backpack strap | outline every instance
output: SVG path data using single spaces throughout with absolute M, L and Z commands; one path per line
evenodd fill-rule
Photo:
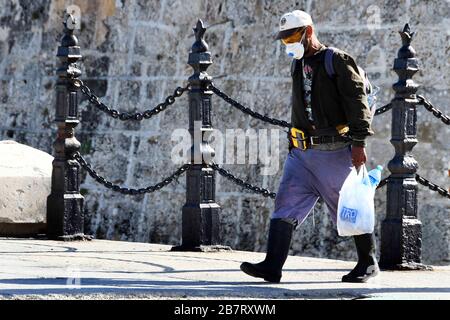
M 295 76 L 293 75 L 297 72 L 298 66 L 298 61 L 300 60 L 294 59 L 293 60 L 291 64 L 291 76 Z
M 333 47 L 328 47 L 327 49 L 326 47 L 324 62 L 325 69 L 327 73 L 330 78 L 334 78 L 336 75 L 334 68 L 333 61 L 333 57 L 335 53 L 338 49 L 337 49 Z
M 333 83 L 337 91 L 336 75 L 335 68 L 334 70 L 333 58 L 335 54 L 335 52 L 339 49 L 332 47 L 328 47 L 325 49 L 324 60 L 324 64 L 325 70 L 328 76 Z M 329 124 L 328 119 L 325 119 L 327 126 L 329 126 Z

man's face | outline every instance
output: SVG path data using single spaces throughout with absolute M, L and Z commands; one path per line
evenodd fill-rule
M 281 39 L 281 42 L 285 45 L 299 42 L 302 38 L 307 29 L 306 27 L 300 29 L 293 34 L 288 37 Z

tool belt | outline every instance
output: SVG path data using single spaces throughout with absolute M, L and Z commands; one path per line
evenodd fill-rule
M 341 135 L 331 136 L 309 136 L 302 130 L 292 127 L 288 130 L 289 149 L 294 148 L 300 148 L 300 150 L 304 151 L 310 148 L 315 145 L 331 143 L 340 142 L 347 142 L 352 140 L 349 137 Z

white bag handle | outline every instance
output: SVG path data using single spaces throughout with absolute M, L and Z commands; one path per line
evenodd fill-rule
M 362 180 L 366 177 L 368 176 L 368 172 L 366 167 L 365 164 L 361 166 L 360 165 L 359 169 L 357 169 L 355 168 L 357 175 Z

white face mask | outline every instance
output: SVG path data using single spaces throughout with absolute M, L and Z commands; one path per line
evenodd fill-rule
M 286 52 L 288 55 L 289 56 L 295 59 L 300 59 L 303 57 L 305 50 L 305 49 L 303 45 L 303 40 L 306 33 L 305 31 L 300 41 L 296 43 L 288 44 L 286 46 Z

